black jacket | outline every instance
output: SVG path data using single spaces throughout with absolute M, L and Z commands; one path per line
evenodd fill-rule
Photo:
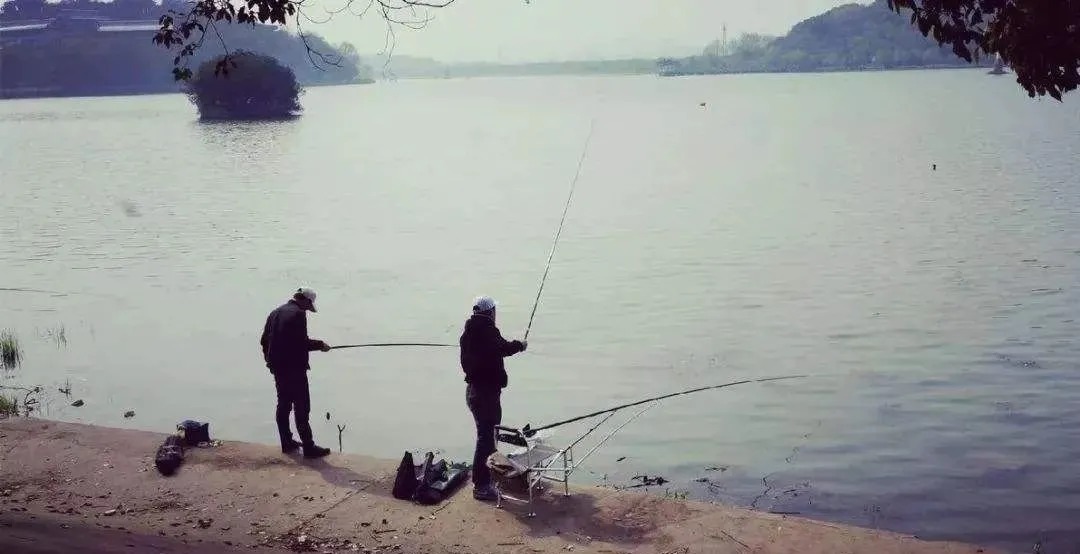
M 322 341 L 310 339 L 307 334 L 306 310 L 291 300 L 272 311 L 267 318 L 261 338 L 261 344 L 265 362 L 272 373 L 285 372 L 301 372 L 309 369 L 309 352 L 320 349 L 323 345 Z
M 507 386 L 508 380 L 504 362 L 504 358 L 523 351 L 525 346 L 518 340 L 508 341 L 504 339 L 491 318 L 483 315 L 475 314 L 466 321 L 459 343 L 461 365 L 465 375 L 465 381 L 476 386 L 501 389 Z

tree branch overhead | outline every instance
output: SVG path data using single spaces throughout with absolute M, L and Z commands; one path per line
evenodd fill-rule
M 226 73 L 233 62 L 223 37 L 216 27 L 218 23 L 249 25 L 296 25 L 312 64 L 338 65 L 340 60 L 312 48 L 303 31 L 302 19 L 315 24 L 324 23 L 345 10 L 361 17 L 374 7 L 388 26 L 388 36 L 393 36 L 392 26 L 398 25 L 413 29 L 420 29 L 433 19 L 425 10 L 445 8 L 456 0 L 369 0 L 368 6 L 358 14 L 352 11 L 353 0 L 346 0 L 340 9 L 324 10 L 327 19 L 316 21 L 304 11 L 308 0 L 243 0 L 234 3 L 229 0 L 192 0 L 190 9 L 185 13 L 174 10 L 160 17 L 158 29 L 153 38 L 154 43 L 168 49 L 178 47 L 178 52 L 174 60 L 173 75 L 176 80 L 189 80 L 192 75 L 188 62 L 203 45 L 208 31 L 213 32 L 222 44 L 224 55 L 218 60 L 217 73 Z
M 931 37 L 941 45 L 950 46 L 956 55 L 969 62 L 983 55 L 998 56 L 1015 72 L 1017 81 L 1031 97 L 1048 95 L 1058 100 L 1066 93 L 1080 86 L 1080 0 L 1021 1 L 1017 0 L 887 0 L 889 8 L 898 13 L 910 12 L 911 23 L 925 36 Z

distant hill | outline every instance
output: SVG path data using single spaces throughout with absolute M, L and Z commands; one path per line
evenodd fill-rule
M 12 0 L 0 7 L 0 97 L 85 96 L 177 92 L 182 86 L 173 79 L 171 71 L 177 48 L 167 50 L 151 42 L 159 16 L 167 9 L 187 9 L 184 0 L 167 0 L 162 6 L 151 0 L 118 0 L 110 2 L 87 0 L 67 0 L 47 3 L 40 0 Z M 348 45 L 332 46 L 318 36 L 308 36 L 308 42 L 315 50 L 341 60 L 337 66 L 314 67 L 301 38 L 275 26 L 258 25 L 254 28 L 224 25 L 219 28 L 230 51 L 244 50 L 271 56 L 292 69 L 302 84 L 315 85 L 371 82 L 370 69 L 363 65 L 354 49 Z M 191 62 L 191 67 L 222 53 L 220 46 L 209 40 Z
M 702 55 L 679 59 L 665 58 L 658 61 L 658 72 L 662 75 L 708 74 L 754 72 L 807 72 L 915 68 L 962 67 L 970 65 L 947 49 L 939 47 L 936 42 L 923 36 L 911 26 L 909 19 L 890 10 L 884 0 L 877 0 L 870 5 L 852 4 L 844 5 L 798 23 L 785 36 L 774 39 L 755 35 L 745 36 L 728 45 L 710 44 Z

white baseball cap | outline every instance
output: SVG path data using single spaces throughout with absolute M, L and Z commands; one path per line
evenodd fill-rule
M 496 308 L 497 304 L 495 300 L 488 296 L 479 296 L 474 300 L 473 307 L 473 312 L 485 312 L 490 311 Z
M 311 312 L 317 312 L 315 306 L 315 302 L 317 295 L 313 289 L 305 287 L 301 287 L 295 292 L 294 296 L 302 297 L 309 301 L 311 308 Z

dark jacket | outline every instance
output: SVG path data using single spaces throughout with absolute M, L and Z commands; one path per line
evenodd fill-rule
M 322 341 L 310 339 L 307 333 L 306 310 L 292 300 L 272 311 L 267 318 L 261 338 L 261 344 L 265 362 L 272 373 L 285 372 L 301 372 L 309 369 L 309 352 L 320 349 L 324 343 Z
M 504 358 L 523 351 L 525 346 L 518 340 L 508 341 L 504 339 L 491 318 L 483 315 L 475 314 L 466 321 L 460 340 L 460 359 L 466 382 L 479 387 L 500 389 L 507 386 L 508 378 L 505 369 Z

